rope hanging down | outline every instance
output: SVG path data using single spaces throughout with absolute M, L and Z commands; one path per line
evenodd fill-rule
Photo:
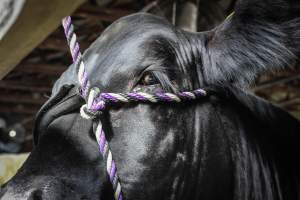
M 80 86 L 81 96 L 85 99 L 87 98 L 90 85 L 85 67 L 80 50 L 76 35 L 74 32 L 74 27 L 71 22 L 71 17 L 69 16 L 62 20 L 62 24 L 64 28 L 65 33 L 73 60 L 75 66 L 78 71 L 78 79 Z M 105 136 L 105 134 L 102 128 L 102 124 L 100 120 L 98 120 L 98 124 L 95 133 L 100 152 L 104 159 L 106 165 L 106 169 L 109 176 L 110 181 L 112 184 L 114 192 L 114 200 L 123 200 L 122 190 L 121 189 L 121 185 L 118 176 L 115 162 L 112 157 L 112 154 Z M 90 90 L 89 97 L 88 108 L 92 107 L 91 106 L 91 98 L 94 97 L 95 90 Z M 81 112 L 83 117 L 85 115 Z M 86 105 L 82 107 L 83 109 Z
M 124 94 L 122 93 L 100 93 L 99 88 L 90 88 L 91 85 L 88 79 L 88 77 L 80 50 L 76 35 L 74 32 L 74 26 L 72 25 L 70 15 L 62 20 L 63 28 L 64 26 L 65 33 L 73 60 L 73 62 L 78 72 L 78 79 L 80 86 L 80 95 L 86 100 L 86 104 L 81 107 L 80 112 L 82 117 L 88 119 L 96 119 L 101 114 L 103 110 L 107 109 L 107 105 L 132 103 L 136 103 L 140 102 L 145 103 L 160 103 L 164 102 L 169 103 L 177 103 L 199 99 L 207 96 L 207 92 L 203 89 L 199 89 L 192 91 L 184 92 L 180 92 L 176 94 L 170 93 L 160 92 L 152 94 L 140 92 L 132 92 Z M 116 164 L 114 160 L 103 130 L 101 121 L 99 119 L 95 134 L 100 151 L 106 163 L 107 171 L 108 175 L 113 187 L 115 200 L 122 200 L 123 198 L 121 186 L 117 173 Z

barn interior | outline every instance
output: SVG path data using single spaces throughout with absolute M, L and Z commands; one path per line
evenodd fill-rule
M 63 16 L 71 15 L 75 26 L 82 52 L 98 37 L 105 28 L 119 18 L 137 12 L 146 12 L 165 17 L 177 26 L 190 31 L 204 31 L 212 28 L 223 21 L 232 11 L 236 0 L 108 0 L 92 0 L 88 1 L 80 0 L 53 1 L 58 7 L 47 5 L 35 0 L 27 0 L 19 17 L 12 28 L 19 31 L 10 35 L 10 30 L 0 43 L 0 130 L 0 154 L 10 153 L 19 154 L 32 151 L 32 132 L 36 113 L 50 96 L 53 84 L 72 62 L 67 43 L 62 28 L 57 20 Z M 250 89 L 254 93 L 272 102 L 300 119 L 300 64 L 295 64 L 294 68 L 270 74 L 265 74 L 257 79 L 255 84 Z M 47 20 L 41 20 L 38 25 L 32 22 L 36 9 L 41 16 L 50 16 Z M 31 23 L 30 29 L 24 27 L 26 23 Z M 16 43 L 20 44 L 15 47 L 11 51 L 11 46 Z M 1 170 L 0 162 L 0 176 L 5 176 Z M 59 7 L 62 10 L 54 11 Z

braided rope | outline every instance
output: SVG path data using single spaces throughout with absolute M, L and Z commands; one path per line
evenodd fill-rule
M 106 109 L 107 104 L 113 105 L 114 104 L 126 104 L 139 102 L 148 103 L 163 103 L 161 102 L 170 103 L 177 103 L 194 100 L 207 96 L 206 91 L 202 89 L 198 89 L 193 91 L 187 92 L 181 92 L 177 94 L 169 93 L 159 92 L 152 94 L 140 92 L 132 92 L 124 94 L 125 93 L 102 93 L 100 94 L 97 88 L 91 88 L 88 99 L 88 103 L 81 108 L 81 114 L 83 118 L 89 119 L 93 119 L 100 115 L 102 111 Z
M 84 63 L 77 39 L 76 35 L 74 32 L 74 26 L 72 25 L 70 15 L 62 20 L 63 26 L 75 67 L 78 71 L 78 79 L 80 86 L 80 95 L 86 100 L 86 104 L 81 107 L 80 112 L 81 116 L 86 119 L 95 119 L 107 108 L 107 104 L 113 105 L 122 103 L 123 104 L 136 102 L 149 103 L 177 103 L 194 100 L 207 96 L 207 92 L 201 88 L 193 91 L 182 92 L 176 93 L 178 94 L 163 92 L 159 92 L 151 94 L 142 92 L 118 93 L 100 93 L 100 90 L 96 87 L 91 89 Z M 95 135 L 99 146 L 99 150 L 103 157 L 106 164 L 106 169 L 111 183 L 113 187 L 115 200 L 123 200 L 122 189 L 118 176 L 115 161 L 113 160 L 112 153 L 110 149 L 103 130 L 101 121 L 99 120 L 96 128 Z
M 83 97 L 87 97 L 88 92 L 90 85 L 85 67 L 80 50 L 79 44 L 77 40 L 77 37 L 74 31 L 74 27 L 72 23 L 71 22 L 71 17 L 69 16 L 62 20 L 62 24 L 64 28 L 65 35 L 70 49 L 71 55 L 73 59 L 73 62 L 78 72 L 78 80 L 81 87 L 81 94 Z
M 82 117 L 87 118 L 91 118 L 85 113 L 88 113 L 88 109 L 90 109 L 92 105 L 93 99 L 100 91 L 95 89 L 89 92 L 90 85 L 81 52 L 80 51 L 79 44 L 77 41 L 77 37 L 74 31 L 74 27 L 71 21 L 71 17 L 67 15 L 62 21 L 62 23 L 64 30 L 68 43 L 73 60 L 75 66 L 78 71 L 78 80 L 81 88 L 80 89 L 82 97 L 86 99 L 88 96 L 88 103 L 81 108 L 81 113 Z M 102 128 L 102 124 L 99 119 L 95 134 L 99 148 L 100 152 L 102 155 L 106 164 L 106 169 L 109 176 L 110 181 L 113 187 L 114 193 L 114 200 L 123 200 L 121 185 L 118 176 L 115 162 L 112 157 L 112 154 L 105 136 L 105 134 Z M 87 108 L 86 112 L 83 111 Z M 92 113 L 95 114 L 95 112 Z

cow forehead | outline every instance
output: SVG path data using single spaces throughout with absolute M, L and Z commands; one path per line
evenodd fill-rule
M 167 27 L 163 29 L 149 29 L 150 25 L 157 26 L 157 24 L 145 24 L 141 22 L 135 27 L 128 23 L 126 19 L 115 24 L 101 35 L 91 46 L 86 52 L 84 56 L 85 64 L 86 65 L 91 83 L 100 86 L 111 86 L 114 82 L 131 80 L 143 71 L 147 66 L 151 65 L 150 61 L 155 63 L 155 54 L 148 53 L 156 48 L 162 51 L 162 48 L 157 48 L 157 38 L 164 38 L 164 41 L 174 39 L 175 35 L 172 30 Z M 165 25 L 159 25 L 163 27 Z M 174 37 L 170 37 L 171 34 Z
M 147 14 L 136 14 L 134 15 L 125 17 L 115 22 L 105 30 L 102 34 L 84 53 L 83 57 L 90 80 L 93 85 L 110 92 L 124 92 L 124 83 L 132 82 L 135 77 L 143 71 L 144 68 L 152 64 L 156 59 L 149 54 L 149 50 L 158 37 L 168 40 L 178 41 L 175 29 L 173 26 L 163 19 L 158 17 Z M 77 70 L 75 66 L 71 65 L 66 72 L 64 72 L 58 81 L 57 81 L 53 90 L 53 94 L 56 94 L 61 86 L 67 84 L 78 84 L 77 79 Z M 114 85 L 119 85 L 119 91 L 116 91 Z M 164 53 L 159 55 L 165 55 Z
M 142 41 L 121 41 L 114 44 L 104 44 L 100 42 L 95 46 L 98 48 L 90 48 L 87 52 L 85 58 L 85 64 L 87 68 L 88 74 L 91 84 L 97 84 L 98 87 L 103 86 L 109 86 L 119 81 L 128 81 L 128 79 L 136 76 L 137 73 L 143 69 L 143 61 L 146 57 L 146 49 L 142 48 Z

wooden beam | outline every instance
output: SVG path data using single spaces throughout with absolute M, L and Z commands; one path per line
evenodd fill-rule
M 83 9 L 79 9 L 78 12 L 75 13 L 76 16 L 81 16 L 79 17 L 87 18 L 90 20 L 100 21 L 113 22 L 118 19 L 122 17 L 127 15 L 132 14 L 136 11 L 132 10 L 126 10 L 118 8 L 107 8 L 103 9 L 100 9 L 95 12 L 91 11 L 87 11 Z
M 117 6 L 122 7 L 126 5 L 132 5 L 132 0 L 94 0 L 98 6 L 96 7 L 102 7 L 108 5 L 113 6 Z
M 69 48 L 67 42 L 65 38 L 61 38 L 53 37 L 50 36 L 38 46 L 39 49 L 43 49 L 43 50 L 47 49 L 60 51 L 69 52 Z M 87 48 L 90 44 L 84 41 L 79 41 L 80 45 L 80 49 L 83 50 Z
M 7 81 L 0 81 L 0 89 L 18 90 L 21 91 L 28 91 L 42 93 L 51 92 L 52 88 L 49 86 L 43 86 L 29 85 L 25 85 L 18 81 L 11 81 L 5 80 Z
M 46 39 L 37 47 L 38 49 L 47 50 L 54 50 L 68 52 L 69 50 L 68 46 L 65 39 L 63 38 L 55 38 L 50 36 Z M 80 44 L 81 46 L 81 43 Z
M 30 107 L 30 108 L 27 106 L 23 107 L 23 106 L 18 107 L 14 106 L 1 106 L 0 104 L 0 109 L 1 113 L 6 113 L 10 114 L 14 113 L 28 115 L 32 115 L 36 114 L 39 109 L 39 107 Z
M 24 6 L 22 11 L 14 24 L 1 41 L 0 44 L 0 80 L 11 70 L 40 43 L 52 32 L 60 25 L 62 18 L 73 13 L 75 9 L 81 5 L 85 0 L 27 0 Z
M 296 98 L 294 99 L 293 99 L 279 103 L 279 105 L 280 107 L 285 108 L 296 105 L 300 105 L 300 98 Z
M 42 74 L 55 75 L 57 76 L 61 74 L 66 70 L 68 66 L 58 65 L 54 65 L 38 63 L 34 64 L 35 63 L 21 63 L 16 69 L 16 71 L 20 72 L 29 73 L 37 73 Z
M 257 92 L 263 90 L 264 90 L 273 86 L 281 84 L 286 84 L 284 83 L 290 82 L 296 80 L 300 80 L 300 74 L 296 74 L 295 76 L 291 76 L 283 78 L 281 78 L 273 80 L 273 79 L 265 83 L 263 83 L 253 88 L 252 89 L 253 92 Z
M 47 98 L 42 96 L 38 98 L 34 98 L 33 96 L 27 95 L 11 94 L 7 94 L 5 95 L 1 94 L 0 97 L 0 102 L 2 103 L 6 103 L 23 104 L 28 104 L 41 105 L 46 102 Z

